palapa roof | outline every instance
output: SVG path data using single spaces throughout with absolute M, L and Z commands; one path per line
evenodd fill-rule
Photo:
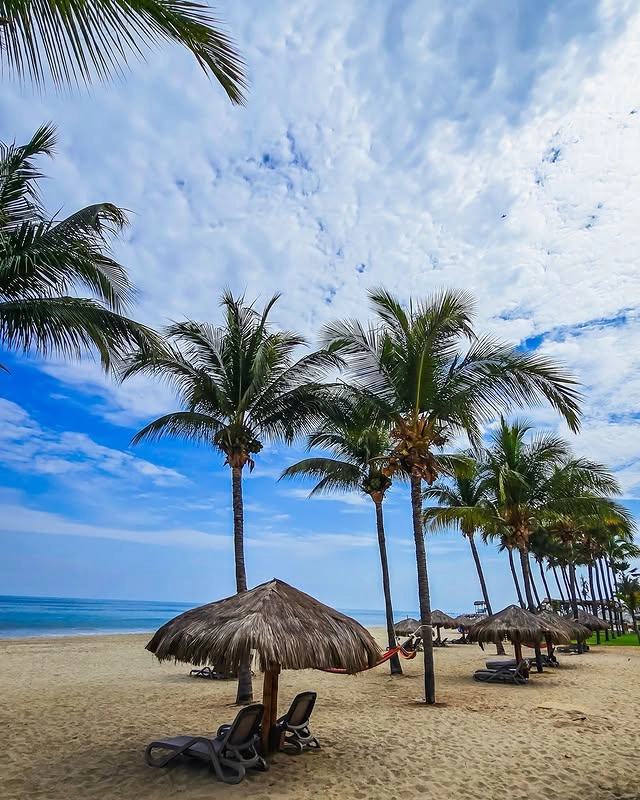
M 571 639 L 566 629 L 550 621 L 541 619 L 538 615 L 532 613 L 515 605 L 511 605 L 497 613 L 479 620 L 470 627 L 469 635 L 472 639 L 482 642 L 495 642 L 502 641 L 506 636 L 513 642 L 539 642 L 547 633 L 551 638 L 552 642 L 558 643 L 563 642 L 568 643 Z
M 468 630 L 471 626 L 475 624 L 482 619 L 484 619 L 487 617 L 482 617 L 482 618 L 466 614 L 462 614 L 454 618 L 454 627 L 458 628 L 459 627 L 464 630 Z
M 432 625 L 439 626 L 443 626 L 454 629 L 458 627 L 458 625 L 454 619 L 442 611 L 438 609 L 432 611 L 431 616 L 432 621 Z
M 410 635 L 414 633 L 419 629 L 421 625 L 420 621 L 413 618 L 408 617 L 394 624 L 394 629 L 395 633 L 403 636 L 406 635 Z
M 545 611 L 537 612 L 536 616 L 545 621 L 562 627 L 572 639 L 577 638 L 587 638 L 590 634 L 590 630 L 583 625 L 573 620 L 548 610 L 543 610 Z
M 357 621 L 321 603 L 309 595 L 278 579 L 274 579 L 251 590 L 182 613 L 159 628 L 145 648 L 162 660 L 175 660 L 197 665 L 214 664 L 219 671 L 232 672 L 251 649 L 256 650 L 263 670 L 279 666 L 284 669 L 339 668 L 355 673 L 373 665 L 380 659 L 380 649 L 368 631 Z
M 578 613 L 578 622 L 585 626 L 591 631 L 602 630 L 602 631 L 610 629 L 609 623 L 602 619 L 579 608 Z

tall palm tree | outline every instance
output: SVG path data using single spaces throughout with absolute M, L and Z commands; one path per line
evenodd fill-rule
M 90 82 L 94 76 L 103 81 L 123 72 L 130 56 L 143 59 L 145 51 L 168 41 L 180 44 L 191 52 L 202 69 L 217 80 L 233 103 L 243 103 L 246 84 L 243 62 L 228 35 L 220 29 L 219 23 L 208 6 L 191 0 L 51 0 L 45 3 L 34 0 L 0 0 L 0 60 L 4 61 L 9 73 L 21 79 L 27 76 L 37 84 L 42 84 L 49 76 L 57 87 Z
M 389 455 L 390 445 L 388 433 L 383 427 L 372 422 L 372 418 L 367 409 L 353 408 L 345 414 L 336 415 L 334 406 L 330 411 L 330 418 L 324 421 L 323 428 L 308 437 L 308 449 L 318 448 L 332 452 L 335 457 L 313 457 L 301 460 L 283 471 L 281 478 L 311 477 L 319 480 L 309 495 L 347 491 L 360 491 L 371 499 L 375 508 L 377 534 L 382 572 L 382 580 L 389 648 L 394 647 L 396 642 L 384 524 L 383 505 L 386 493 L 392 484 L 392 480 L 382 472 L 384 459 Z M 390 660 L 391 674 L 403 674 L 399 659 L 396 654 Z
M 483 526 L 491 512 L 487 505 L 487 487 L 483 478 L 481 462 L 475 458 L 473 451 L 467 451 L 464 455 L 466 460 L 454 464 L 450 480 L 441 479 L 423 491 L 423 501 L 435 501 L 438 505 L 424 507 L 423 516 L 426 531 L 436 532 L 446 530 L 452 525 L 457 526 L 469 543 L 477 573 L 485 606 L 489 615 L 493 614 L 492 607 L 474 535 Z M 498 654 L 504 655 L 504 646 L 500 641 L 497 645 Z
M 221 453 L 231 470 L 236 588 L 239 593 L 247 590 L 244 550 L 244 525 L 242 477 L 245 466 L 251 471 L 255 465 L 254 456 L 262 450 L 264 441 L 292 443 L 296 436 L 310 432 L 325 406 L 327 388 L 319 382 L 327 369 L 335 369 L 341 362 L 329 351 L 314 352 L 295 360 L 293 355 L 306 342 L 301 335 L 290 331 L 273 331 L 268 316 L 279 295 L 274 295 L 261 313 L 241 297 L 236 298 L 227 290 L 222 294 L 223 323 L 218 326 L 189 320 L 171 325 L 166 331 L 167 343 L 165 351 L 157 354 L 139 353 L 131 356 L 122 378 L 141 373 L 157 377 L 175 388 L 183 410 L 165 415 L 150 423 L 134 436 L 133 444 L 173 437 L 210 446 Z M 246 703 L 252 700 L 252 684 L 247 661 L 241 664 L 237 703 Z
M 577 548 L 584 527 L 615 513 L 624 516 L 626 511 L 610 500 L 610 496 L 620 492 L 619 485 L 604 466 L 585 459 L 573 457 L 567 443 L 557 436 L 545 433 L 535 435 L 530 438 L 531 424 L 518 420 L 509 424 L 502 418 L 499 427 L 494 434 L 487 455 L 490 488 L 497 527 L 503 536 L 506 529 L 509 543 L 519 551 L 527 604 L 530 610 L 535 610 L 531 581 L 529 557 L 531 535 L 540 526 L 546 526 L 549 533 L 557 537 L 567 553 L 573 552 L 569 565 L 572 587 L 574 613 L 578 612 L 575 582 L 575 565 L 578 558 Z
M 146 327 L 123 316 L 135 295 L 124 268 L 110 256 L 109 239 L 124 227 L 127 218 L 122 210 L 109 203 L 93 204 L 60 221 L 47 217 L 37 184 L 42 177 L 36 165 L 37 156 L 53 154 L 56 140 L 54 127 L 45 124 L 37 130 L 29 142 L 23 145 L 0 143 L 0 346 L 14 351 L 31 352 L 44 356 L 54 355 L 77 359 L 96 350 L 104 369 L 109 369 L 136 346 L 144 352 L 158 346 L 159 337 Z M 91 293 L 91 298 L 77 296 L 83 292 Z
M 323 340 L 339 347 L 348 361 L 348 375 L 353 385 L 370 398 L 389 425 L 393 449 L 387 469 L 390 475 L 401 473 L 410 480 L 413 531 L 416 555 L 421 622 L 426 630 L 424 656 L 426 703 L 435 703 L 435 684 L 431 630 L 431 606 L 422 516 L 422 483 L 430 485 L 438 478 L 439 469 L 436 451 L 458 433 L 466 433 L 475 445 L 480 441 L 480 424 L 501 409 L 520 403 L 530 404 L 545 398 L 563 414 L 572 428 L 578 428 L 578 396 L 573 379 L 560 367 L 538 356 L 520 352 L 515 348 L 489 337 L 476 337 L 473 331 L 474 306 L 470 293 L 455 291 L 442 291 L 405 309 L 398 299 L 381 288 L 368 293 L 377 319 L 367 329 L 357 320 L 340 321 L 325 327 Z
M 640 580 L 637 576 L 627 575 L 623 575 L 619 582 L 617 597 L 625 605 L 631 617 L 633 628 L 637 636 L 640 645 L 640 631 L 638 627 L 637 614 L 640 609 Z

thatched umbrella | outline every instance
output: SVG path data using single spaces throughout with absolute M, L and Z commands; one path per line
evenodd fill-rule
M 186 611 L 160 627 L 146 647 L 160 660 L 177 660 L 200 666 L 210 662 L 224 672 L 233 672 L 252 650 L 256 651 L 264 674 L 263 701 L 265 707 L 262 730 L 264 752 L 268 751 L 271 736 L 277 716 L 278 675 L 281 669 L 343 669 L 350 673 L 357 673 L 376 664 L 381 654 L 378 645 L 365 628 L 355 620 L 323 604 L 301 591 L 280 580 L 274 579 L 248 591 Z
M 608 630 L 610 626 L 606 621 L 592 614 L 579 608 L 577 621 L 589 629 L 591 632 L 600 630 L 601 631 Z
M 540 619 L 538 615 L 532 613 L 515 605 L 511 605 L 497 613 L 479 620 L 470 628 L 469 637 L 477 642 L 500 642 L 506 637 L 513 643 L 515 656 L 517 663 L 522 662 L 522 643 L 531 641 L 538 643 L 546 634 L 553 643 L 570 642 L 569 633 L 559 625 Z
M 582 625 L 559 615 L 552 611 L 544 610 L 536 613 L 536 616 L 546 624 L 557 627 L 566 633 L 570 640 L 575 638 L 579 640 L 581 638 L 583 639 L 591 633 Z M 548 655 L 553 657 L 553 643 L 550 635 L 547 631 L 545 637 Z
M 421 626 L 421 622 L 413 618 L 408 617 L 394 624 L 394 632 L 400 636 L 409 636 L 415 633 Z
M 564 627 L 571 639 L 588 638 L 591 632 L 587 627 L 571 618 L 557 614 L 556 612 L 546 610 L 537 613 L 537 616 L 541 618 Z
M 454 629 L 457 628 L 455 620 L 444 612 L 438 609 L 432 610 L 431 615 L 432 625 L 436 627 L 437 634 L 436 639 L 439 643 L 441 639 L 440 629 L 442 627 Z
M 455 627 L 460 629 L 462 634 L 462 642 L 466 644 L 466 636 L 471 626 L 477 622 L 481 618 L 469 615 L 463 614 L 454 618 L 454 623 Z

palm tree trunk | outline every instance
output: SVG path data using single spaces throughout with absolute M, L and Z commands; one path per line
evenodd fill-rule
M 232 470 L 232 492 L 233 514 L 234 551 L 236 582 L 237 593 L 247 592 L 247 585 L 244 555 L 243 497 L 242 490 L 242 467 L 234 466 Z M 241 705 L 251 703 L 253 699 L 253 694 L 250 664 L 250 652 L 239 663 L 239 676 L 236 700 L 236 704 Z
M 410 477 L 413 529 L 416 554 L 419 599 L 423 640 L 425 703 L 430 704 L 435 704 L 435 677 L 433 651 L 433 641 L 431 623 L 431 605 L 426 553 L 422 520 L 422 495 L 421 486 L 422 480 L 420 474 L 412 472 Z
M 614 623 L 615 636 L 620 635 L 621 631 L 619 623 L 619 618 L 616 605 L 616 600 L 611 578 L 611 572 L 606 557 L 605 557 L 600 560 L 600 569 L 601 569 L 604 581 L 606 575 L 606 581 L 609 592 L 609 598 L 611 602 L 611 606 Z
M 549 602 L 552 597 L 550 591 L 546 578 L 545 572 L 543 567 L 543 563 L 542 559 L 538 562 L 539 566 L 539 570 L 545 590 L 546 594 L 546 598 Z
M 523 608 L 525 608 L 525 605 L 519 583 L 515 567 L 512 550 L 511 548 L 507 548 L 511 572 L 514 583 L 516 589 L 519 605 Z
M 530 565 L 528 552 L 523 549 L 519 549 L 520 559 L 523 576 L 524 587 L 529 611 L 535 612 L 536 608 L 532 593 L 532 578 L 530 570 Z M 535 648 L 536 665 L 538 674 L 543 672 L 540 647 L 538 643 Z
M 602 610 L 602 618 L 613 628 L 610 614 L 610 609 L 605 601 L 603 589 L 603 583 L 601 584 L 597 561 L 594 559 L 595 583 Z M 609 629 L 605 629 L 605 640 L 608 641 L 610 637 L 610 633 Z
M 571 607 L 574 619 L 578 619 L 577 589 L 575 564 L 571 561 L 568 568 L 569 569 L 570 587 L 570 597 Z M 578 653 L 584 653 L 583 641 L 579 636 L 577 639 L 577 647 Z
M 561 571 L 565 585 L 569 602 L 571 602 L 572 594 L 572 587 L 571 583 L 567 574 L 567 567 L 564 565 L 561 566 Z
M 382 580 L 385 605 L 388 645 L 390 649 L 396 646 L 396 640 L 394 626 L 391 594 L 388 561 L 386 546 L 383 515 L 382 502 L 374 500 L 376 514 L 377 532 L 382 572 Z M 391 674 L 402 674 L 402 668 L 400 664 L 399 656 L 396 653 L 390 660 L 390 670 Z
M 541 604 L 540 602 L 540 598 L 535 582 L 533 574 L 531 567 L 530 557 L 528 554 L 527 557 L 528 573 L 531 584 L 532 590 L 535 597 L 536 603 L 536 607 L 539 608 Z
M 598 605 L 596 601 L 596 597 L 594 584 L 593 577 L 593 569 L 592 564 L 587 564 L 588 568 L 589 584 L 591 595 L 592 600 L 591 605 L 592 613 L 596 616 L 598 616 Z M 600 644 L 600 632 L 599 629 L 596 633 L 596 644 Z
M 475 542 L 473 533 L 471 532 L 466 535 L 470 545 L 480 584 L 482 596 L 489 615 L 493 613 L 484 576 L 479 556 Z M 502 642 L 496 643 L 497 655 L 505 655 L 505 651 Z
M 552 569 L 559 593 L 561 601 L 564 605 L 565 599 L 561 586 L 560 582 L 558 577 L 557 568 L 555 565 Z
M 619 593 L 619 586 L 616 571 L 610 561 L 609 567 L 610 565 L 611 573 L 613 578 L 613 582 L 615 590 L 616 600 Z M 623 620 L 622 611 L 618 602 L 618 616 L 621 634 L 624 632 Z

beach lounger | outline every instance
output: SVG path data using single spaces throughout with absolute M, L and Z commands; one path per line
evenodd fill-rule
M 223 673 L 217 672 L 214 668 L 207 666 L 200 669 L 193 669 L 189 672 L 191 677 L 199 677 L 209 679 L 213 679 L 224 680 L 230 677 Z
M 156 767 L 164 767 L 174 759 L 181 755 L 197 758 L 209 763 L 216 775 L 221 781 L 234 784 L 243 780 L 247 769 L 267 770 L 269 766 L 258 753 L 259 735 L 264 708 L 263 704 L 254 704 L 241 709 L 232 724 L 221 726 L 213 739 L 205 736 L 181 736 L 151 742 L 145 750 L 144 756 L 148 765 Z M 169 751 L 163 755 L 154 755 L 154 750 Z
M 309 727 L 310 717 L 316 701 L 317 693 L 312 691 L 308 691 L 299 694 L 294 698 L 288 711 L 285 715 L 276 721 L 276 727 L 280 734 L 284 734 L 284 744 L 293 747 L 298 753 L 308 749 L 316 749 L 320 747 L 318 740 L 311 733 Z
M 522 661 L 517 667 L 506 667 L 496 670 L 483 669 L 475 671 L 473 678 L 478 681 L 489 683 L 509 683 L 517 685 L 523 685 L 529 682 L 528 674 L 529 670 L 526 662 Z

